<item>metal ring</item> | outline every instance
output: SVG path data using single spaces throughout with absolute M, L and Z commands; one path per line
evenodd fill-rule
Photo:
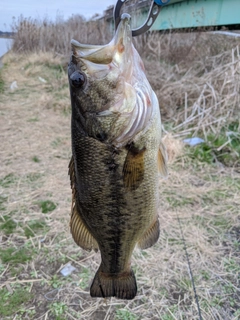
M 152 1 L 148 15 L 148 16 L 144 24 L 138 28 L 132 30 L 132 37 L 137 36 L 148 31 L 152 26 L 158 16 L 159 13 L 162 7 L 161 5 L 156 4 L 158 0 L 154 0 L 156 1 Z M 126 0 L 118 0 L 116 4 L 114 9 L 114 13 L 115 29 L 117 29 L 118 25 L 119 24 L 121 19 L 120 15 L 120 11 L 123 5 Z M 160 0 L 160 1 L 162 4 L 163 5 L 170 1 L 168 0 Z

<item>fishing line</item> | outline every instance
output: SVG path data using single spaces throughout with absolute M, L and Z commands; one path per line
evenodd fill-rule
M 185 253 L 189 270 L 189 274 L 193 289 L 194 293 L 194 296 L 197 307 L 199 318 L 199 320 L 203 320 L 200 307 L 197 293 L 194 280 L 192 271 L 189 257 L 186 245 L 186 242 L 183 233 L 182 226 L 178 213 L 177 214 L 177 219 L 179 224 L 180 230 L 183 246 Z

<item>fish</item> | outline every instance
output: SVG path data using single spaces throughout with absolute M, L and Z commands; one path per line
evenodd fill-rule
M 75 40 L 71 41 L 72 51 L 68 69 L 68 75 L 72 110 L 71 127 L 72 157 L 69 164 L 69 172 L 72 191 L 72 202 L 70 224 L 70 230 L 73 238 L 77 245 L 86 250 L 100 251 L 101 262 L 90 287 L 90 297 L 115 297 L 121 299 L 133 299 L 137 293 L 137 285 L 135 276 L 131 266 L 131 257 L 136 246 L 145 249 L 150 247 L 156 243 L 159 237 L 159 220 L 158 216 L 159 198 L 159 176 L 167 176 L 167 158 L 161 135 L 161 120 L 158 100 L 147 79 L 143 63 L 132 41 L 130 18 L 129 14 L 123 14 L 113 39 L 106 45 L 92 45 L 82 44 Z

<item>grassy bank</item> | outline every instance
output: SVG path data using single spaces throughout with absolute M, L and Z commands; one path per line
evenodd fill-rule
M 167 180 L 160 180 L 159 190 L 161 197 L 159 212 L 161 231 L 160 239 L 154 247 L 143 251 L 135 249 L 132 264 L 138 281 L 138 295 L 133 301 L 121 301 L 117 299 L 92 299 L 89 295 L 89 288 L 100 261 L 99 254 L 85 252 L 75 245 L 69 231 L 69 217 L 71 202 L 71 193 L 67 167 L 71 155 L 70 136 L 70 104 L 66 71 L 66 54 L 57 52 L 33 52 L 11 53 L 4 57 L 4 67 L 1 71 L 0 86 L 0 137 L 1 141 L 0 162 L 0 239 L 1 243 L 0 256 L 0 319 L 67 319 L 126 320 L 159 319 L 163 320 L 182 319 L 199 319 L 179 224 L 180 219 L 192 269 L 203 320 L 237 320 L 240 316 L 239 280 L 240 268 L 240 223 L 239 208 L 240 204 L 239 141 L 239 78 L 240 59 L 235 40 L 231 43 L 220 38 L 218 43 L 203 35 L 174 35 L 162 36 L 157 43 L 154 35 L 139 38 L 138 48 L 144 58 L 145 66 L 150 80 L 159 97 L 165 132 L 164 140 L 169 154 L 169 176 Z M 205 143 L 195 147 L 183 146 L 182 139 L 196 134 L 204 138 Z M 60 271 L 68 262 L 77 269 L 65 278 Z M 10 86 L 13 81 L 17 81 L 17 88 L 11 91 Z

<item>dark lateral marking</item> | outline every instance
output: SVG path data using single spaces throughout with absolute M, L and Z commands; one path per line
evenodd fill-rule
M 107 161 L 107 166 L 109 171 L 116 171 L 119 165 L 117 164 L 116 164 L 114 159 L 110 159 L 108 160 Z
M 140 185 L 144 178 L 144 169 L 145 171 L 144 162 L 144 154 L 146 150 L 146 147 L 141 148 L 143 149 L 136 148 L 133 142 L 132 143 L 127 145 L 126 148 L 128 152 L 123 168 L 123 180 L 125 188 L 132 191 L 137 189 Z
M 110 155 L 106 158 L 106 162 L 105 162 L 107 167 L 109 171 L 113 171 L 114 172 L 118 169 L 119 165 L 116 160 L 117 155 L 119 155 L 119 153 L 120 153 L 118 149 L 114 148 L 110 148 Z M 115 182 L 117 181 L 115 180 L 114 180 Z
M 104 132 L 100 132 L 96 134 L 96 138 L 101 142 L 103 142 L 107 140 L 107 138 L 108 138 L 106 133 Z

